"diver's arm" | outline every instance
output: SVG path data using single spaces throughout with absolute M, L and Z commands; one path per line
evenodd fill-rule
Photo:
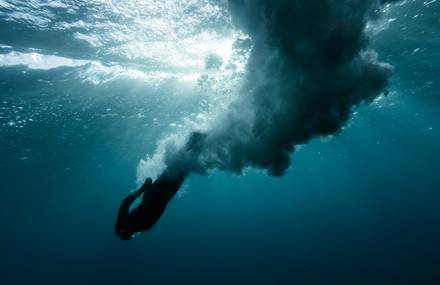
M 119 211 L 119 216 L 124 215 L 128 215 L 129 210 L 131 205 L 141 194 L 145 192 L 151 187 L 152 183 L 152 180 L 149 176 L 145 181 L 143 185 L 137 190 L 131 193 L 125 198 L 121 204 Z
M 143 189 L 141 188 L 131 193 L 123 200 L 119 209 L 119 216 L 124 216 L 128 214 L 130 207 L 131 204 L 143 193 Z

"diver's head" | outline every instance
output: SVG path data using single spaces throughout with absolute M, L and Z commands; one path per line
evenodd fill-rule
M 116 235 L 120 237 L 123 241 L 127 241 L 131 239 L 133 237 L 133 233 L 128 231 L 124 229 L 117 229 L 116 231 Z

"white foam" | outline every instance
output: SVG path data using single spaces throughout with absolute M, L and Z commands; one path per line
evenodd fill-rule
M 33 52 L 31 53 L 24 53 L 13 51 L 6 54 L 0 54 L 0 66 L 11 66 L 24 65 L 31 69 L 39 69 L 46 70 L 61 67 L 69 67 L 82 66 L 90 63 L 90 61 L 73 59 L 52 55 L 46 55 Z

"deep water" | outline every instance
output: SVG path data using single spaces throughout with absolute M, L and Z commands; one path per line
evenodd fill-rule
M 166 134 L 179 132 L 188 120 L 202 120 L 210 114 L 206 109 L 214 108 L 229 95 L 231 80 L 225 68 L 215 71 L 205 69 L 204 58 L 216 53 L 226 64 L 231 53 L 228 49 L 237 35 L 223 6 L 212 1 L 131 1 L 0 1 L 0 272 L 0 284 L 372 284 L 440 284 L 440 276 L 440 1 L 409 1 L 391 8 L 375 29 L 372 44 L 381 59 L 395 66 L 388 95 L 368 105 L 360 106 L 344 130 L 334 137 L 314 140 L 295 153 L 292 166 L 282 178 L 269 177 L 261 171 L 249 170 L 243 177 L 217 171 L 206 177 L 192 176 L 173 200 L 162 218 L 152 231 L 140 235 L 129 242 L 122 242 L 114 234 L 114 222 L 121 199 L 134 188 L 139 161 L 153 152 L 159 139 Z M 238 66 L 233 79 L 241 74 Z

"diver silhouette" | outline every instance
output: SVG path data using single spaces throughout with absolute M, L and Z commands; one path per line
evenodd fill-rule
M 147 178 L 142 186 L 138 190 L 131 193 L 123 200 L 119 209 L 117 220 L 115 227 L 115 232 L 122 240 L 127 241 L 131 239 L 135 233 L 150 230 L 156 223 L 162 215 L 165 210 L 168 203 L 179 189 L 183 182 L 186 175 L 172 175 L 168 172 L 165 172 L 153 183 L 151 178 Z M 138 206 L 130 210 L 130 205 L 143 194 L 142 200 Z
M 147 178 L 141 188 L 128 195 L 123 201 L 119 209 L 117 220 L 115 227 L 115 232 L 122 240 L 126 241 L 131 239 L 135 233 L 150 230 L 158 221 L 164 212 L 168 203 L 178 191 L 186 177 L 191 173 L 191 169 L 185 161 L 184 157 L 196 157 L 201 150 L 207 137 L 205 133 L 195 131 L 191 133 L 185 146 L 180 153 L 176 154 L 177 158 L 174 162 L 175 164 L 168 167 L 153 183 L 151 178 Z M 142 195 L 143 194 L 142 200 L 138 206 L 130 210 L 130 207 L 135 200 Z

